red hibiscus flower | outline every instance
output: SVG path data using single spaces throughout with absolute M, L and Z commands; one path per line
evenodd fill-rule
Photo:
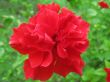
M 106 68 L 104 69 L 107 74 L 106 81 L 106 82 L 110 82 L 110 68 Z
M 65 8 L 62 8 L 60 12 L 60 7 L 58 4 L 52 3 L 54 4 L 42 5 L 38 5 L 39 12 L 37 14 L 30 18 L 28 23 L 22 23 L 18 28 L 14 28 L 14 33 L 11 37 L 10 42 L 9 42 L 11 46 L 22 54 L 26 54 L 30 57 L 25 61 L 24 66 L 24 71 L 26 79 L 31 78 L 35 80 L 39 80 L 43 81 L 47 80 L 51 77 L 53 73 L 57 73 L 65 77 L 67 77 L 65 76 L 71 72 L 74 72 L 78 74 L 82 75 L 82 70 L 85 64 L 81 58 L 81 54 L 87 49 L 89 43 L 87 37 L 89 29 L 89 24 L 80 17 L 75 15 L 74 13 Z
M 109 6 L 106 2 L 102 1 L 101 1 L 98 3 L 101 8 L 109 8 Z

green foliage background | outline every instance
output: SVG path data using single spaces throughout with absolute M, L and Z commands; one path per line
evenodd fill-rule
M 99 0 L 53 0 L 57 3 L 60 4 L 61 7 L 67 7 L 78 15 L 81 15 L 83 19 L 84 19 L 90 23 L 91 24 L 90 31 L 89 35 L 90 45 L 86 53 L 83 54 L 82 57 L 86 63 L 86 65 L 83 71 L 83 76 L 81 77 L 78 75 L 74 73 L 70 73 L 66 78 L 64 78 L 58 75 L 54 74 L 52 78 L 46 82 L 105 82 L 105 79 L 106 75 L 103 69 L 103 68 L 108 67 L 110 67 L 110 9 L 101 9 L 98 5 Z M 11 48 L 8 43 L 9 41 L 9 39 L 12 33 L 12 29 L 13 27 L 17 27 L 21 22 L 27 22 L 30 17 L 36 12 L 37 12 L 36 4 L 40 3 L 47 4 L 52 2 L 52 0 L 0 0 L 0 82 L 40 82 L 38 81 L 32 81 L 31 79 L 27 80 L 26 81 L 23 75 L 23 71 L 22 67 L 23 65 L 23 61 L 27 58 L 26 56 L 22 56 L 16 51 Z M 104 0 L 107 2 L 110 4 L 110 0 Z

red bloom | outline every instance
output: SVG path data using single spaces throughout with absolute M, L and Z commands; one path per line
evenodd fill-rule
M 15 49 L 19 51 L 20 53 L 24 54 L 28 54 L 29 58 L 25 61 L 24 66 L 24 71 L 26 79 L 31 78 L 35 80 L 43 80 L 41 81 L 47 80 L 51 77 L 54 72 L 59 74 L 65 77 L 65 76 L 71 72 L 75 72 L 78 74 L 82 75 L 82 70 L 84 66 L 84 63 L 80 55 L 81 54 L 87 49 L 89 43 L 87 37 L 89 29 L 89 24 L 80 17 L 75 15 L 74 13 L 65 8 L 62 8 L 61 13 L 59 13 L 60 8 L 58 4 L 52 3 L 54 4 L 44 5 L 38 5 L 39 11 L 36 15 L 31 18 L 27 24 L 26 23 L 22 23 L 19 27 L 14 29 L 14 33 L 11 37 L 10 41 L 10 45 Z
M 101 8 L 109 8 L 109 6 L 106 2 L 102 1 L 101 1 L 98 3 Z
M 106 82 L 110 82 L 110 68 L 105 68 L 105 72 L 107 73 Z

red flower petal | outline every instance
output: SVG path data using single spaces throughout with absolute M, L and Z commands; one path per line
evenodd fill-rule
M 58 31 L 58 24 L 59 18 L 58 14 L 50 9 L 46 8 L 44 9 L 43 7 L 43 10 L 39 11 L 38 14 L 30 18 L 29 23 L 33 25 L 38 25 L 41 27 L 37 27 L 37 30 L 39 30 L 39 29 L 45 33 L 45 32 L 50 36 L 51 36 Z M 41 6 L 43 5 L 38 5 Z M 53 21 L 52 22 L 52 20 L 53 20 Z
M 53 56 L 52 56 L 51 52 L 47 52 L 35 51 L 37 52 L 30 53 L 29 56 L 29 60 L 32 68 L 34 68 L 40 66 L 46 67 L 50 65 L 51 64 L 53 60 Z
M 60 23 L 60 27 L 58 28 L 62 29 L 66 27 L 68 23 L 70 23 L 71 22 L 73 13 L 66 9 L 67 8 L 62 8 L 62 10 L 60 11 L 62 11 L 59 15 L 60 19 L 59 17 L 60 22 L 58 23 Z
M 52 48 L 54 44 L 54 42 L 50 39 L 52 38 L 49 38 L 45 33 L 45 38 L 40 42 L 37 44 L 37 49 L 41 50 L 42 51 L 50 51 Z
M 46 54 L 44 52 L 36 51 L 37 52 L 30 53 L 29 56 L 29 61 L 32 68 L 39 67 L 37 66 L 41 65 L 42 62 L 44 58 L 44 54 Z
M 47 67 L 40 67 L 37 69 L 36 70 L 35 74 L 33 79 L 35 80 L 39 80 L 43 81 L 47 80 L 52 76 L 53 72 L 53 65 L 51 65 Z
M 60 8 L 60 6 L 58 4 L 54 3 L 46 5 L 40 4 L 37 5 L 39 10 L 46 8 L 54 11 L 59 12 Z
M 81 53 L 70 47 L 67 48 L 68 55 L 69 53 L 68 59 L 72 61 L 74 60 L 78 60 L 78 62 L 81 58 L 80 55 Z
M 56 60 L 58 61 L 55 63 L 55 67 L 54 68 L 55 72 L 63 76 L 64 77 L 66 77 L 68 73 L 69 75 L 70 72 L 74 72 L 78 74 L 82 75 L 82 70 L 85 64 L 84 63 L 81 59 L 79 56 L 79 58 L 75 60 L 73 58 L 73 61 L 66 59 L 61 60 L 63 59 Z
M 82 75 L 82 70 L 84 66 L 85 65 L 80 56 L 80 53 L 76 51 L 75 50 L 70 48 L 71 49 L 67 49 L 69 55 L 67 59 L 72 62 L 70 63 L 71 65 L 71 72 L 74 72 L 78 74 Z
M 101 1 L 98 3 L 101 8 L 109 8 L 109 6 L 106 2 L 102 1 Z
M 35 69 L 31 67 L 29 62 L 30 61 L 26 60 L 25 60 L 24 65 L 23 69 L 24 67 L 24 72 L 26 79 L 33 78 L 34 76 Z
M 73 60 L 73 65 L 72 72 L 74 72 L 80 75 L 82 75 L 82 71 L 85 64 L 80 57 L 79 60 Z
M 107 74 L 106 81 L 106 82 L 110 82 L 110 68 L 106 68 L 104 69 Z
M 81 32 L 88 33 L 89 32 L 89 28 L 90 24 L 87 22 L 81 19 L 79 19 L 80 23 L 79 21 L 79 30 L 81 30 Z M 85 36 L 87 36 L 86 34 Z
M 41 28 L 44 32 L 45 33 L 46 32 L 49 36 L 53 36 L 55 33 L 56 35 L 56 33 L 58 30 L 58 25 L 59 17 L 57 13 L 48 9 L 43 9 L 45 10 L 40 11 L 37 18 L 37 25 L 38 23 L 41 27 Z
M 53 40 L 45 33 L 41 34 L 37 31 L 36 32 L 31 34 L 31 36 L 29 35 L 24 38 L 24 40 L 25 44 L 32 48 L 34 48 L 33 50 L 33 52 L 35 48 L 36 49 L 40 51 L 50 51 L 52 48 L 54 44 Z
M 66 58 L 68 56 L 68 52 L 67 54 L 66 48 L 65 50 L 61 44 L 60 43 L 57 47 L 58 56 L 62 58 Z
M 36 25 L 37 21 L 37 15 L 33 16 L 29 19 L 29 23 L 33 25 Z
M 104 70 L 108 73 L 110 73 L 110 68 L 105 68 Z
M 24 64 L 24 72 L 26 79 L 32 78 L 34 80 L 39 80 L 43 81 L 47 80 L 52 76 L 53 70 L 53 66 L 51 65 L 47 67 L 42 67 L 32 68 L 28 60 L 26 60 Z
M 77 43 L 75 45 L 74 49 L 75 49 L 80 52 L 82 53 L 82 52 L 86 51 L 87 48 L 89 44 L 89 41 L 87 40 L 83 40 L 85 41 L 77 41 Z
M 10 45 L 21 53 L 23 54 L 27 54 L 30 50 L 26 44 L 25 46 L 23 39 L 24 41 L 24 37 L 26 34 L 27 32 L 27 34 L 30 33 L 31 29 L 32 29 L 34 28 L 30 25 L 24 23 L 20 25 L 19 28 L 14 29 L 14 34 L 12 35 L 9 43 Z
M 41 46 L 42 46 L 43 51 L 44 51 L 48 50 L 46 51 L 51 50 L 55 43 L 54 42 L 45 32 L 44 36 L 44 40 L 39 43 L 42 43 L 38 45 Z
M 53 57 L 51 52 L 45 52 L 44 54 L 44 58 L 42 63 L 41 66 L 45 67 L 49 66 L 52 62 L 53 61 Z
M 55 73 L 57 73 L 62 76 L 64 77 L 68 76 L 66 75 L 69 74 L 71 71 L 71 67 L 69 66 L 68 65 L 66 60 L 62 61 L 64 60 L 60 61 L 62 60 L 58 61 L 57 61 L 54 68 Z

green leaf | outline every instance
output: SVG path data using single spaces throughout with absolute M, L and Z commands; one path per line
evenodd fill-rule
M 110 61 L 106 60 L 105 61 L 105 66 L 108 68 L 110 68 Z

